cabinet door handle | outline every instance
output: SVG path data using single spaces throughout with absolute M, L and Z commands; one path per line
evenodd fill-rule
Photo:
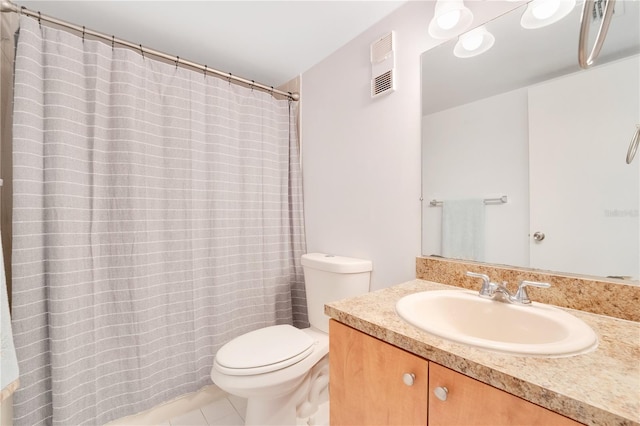
M 404 373 L 403 376 L 403 381 L 405 385 L 409 386 L 413 386 L 415 379 L 415 374 L 413 373 Z
M 434 388 L 434 393 L 437 398 L 442 401 L 446 401 L 447 399 L 448 393 L 448 389 L 445 387 L 439 387 L 441 386 Z

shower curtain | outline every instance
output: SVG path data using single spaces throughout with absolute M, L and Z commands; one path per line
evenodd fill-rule
M 295 119 L 297 105 L 199 72 L 155 61 L 134 51 L 113 46 L 40 25 L 31 18 L 21 17 L 15 68 L 14 130 L 13 295 L 13 325 L 22 384 L 15 396 L 15 425 L 56 424 L 60 425 L 101 424 L 140 411 L 211 383 L 209 376 L 215 352 L 225 342 L 242 333 L 268 325 L 288 323 L 301 327 L 308 325 L 300 257 L 304 250 L 301 186 Z

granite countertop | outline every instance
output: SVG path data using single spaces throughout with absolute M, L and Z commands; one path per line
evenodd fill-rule
M 325 313 L 337 321 L 426 359 L 437 363 L 468 376 L 588 425 L 640 425 L 640 323 L 574 310 L 564 309 L 590 325 L 598 336 L 599 342 L 597 349 L 582 355 L 557 358 L 540 358 L 503 354 L 452 342 L 422 331 L 402 320 L 395 312 L 395 305 L 398 299 L 408 294 L 422 291 L 460 288 L 423 280 L 415 280 L 360 296 L 342 300 L 325 305 Z

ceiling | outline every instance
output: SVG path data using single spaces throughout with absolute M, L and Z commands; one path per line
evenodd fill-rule
M 176 56 L 267 85 L 277 87 L 307 70 L 403 4 L 407 0 L 371 1 L 364 0 L 352 1 L 92 1 L 27 1 L 15 0 L 16 4 L 59 19 Z

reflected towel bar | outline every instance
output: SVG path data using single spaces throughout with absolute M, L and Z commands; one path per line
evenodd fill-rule
M 502 204 L 507 203 L 508 199 L 506 195 L 504 195 L 498 198 L 490 198 L 484 199 L 484 203 L 487 204 Z M 444 201 L 434 200 L 431 200 L 429 204 L 431 207 L 442 206 L 443 202 Z
M 626 161 L 627 164 L 631 164 L 636 154 L 638 147 L 640 143 L 640 124 L 636 126 L 637 128 L 631 141 L 627 152 Z

